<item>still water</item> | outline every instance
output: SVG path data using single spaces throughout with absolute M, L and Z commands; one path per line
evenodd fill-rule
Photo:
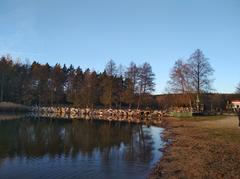
M 150 126 L 116 122 L 89 121 L 83 120 L 75 120 L 53 119 L 39 118 L 24 117 L 15 119 L 0 120 L 0 178 L 35 178 L 57 178 L 101 178 L 105 179 L 110 178 L 146 178 L 148 173 L 154 165 L 160 158 L 162 154 L 158 149 L 163 147 L 163 143 L 161 140 L 163 129 L 161 128 Z

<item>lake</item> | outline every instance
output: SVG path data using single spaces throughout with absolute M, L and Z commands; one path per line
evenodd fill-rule
M 0 120 L 0 178 L 25 178 L 23 179 L 32 178 L 57 178 L 101 178 L 105 179 L 110 178 L 146 178 L 156 162 L 161 158 L 162 154 L 159 149 L 163 147 L 164 143 L 161 139 L 163 129 L 158 127 L 120 122 L 106 122 L 94 120 L 78 120 L 56 119 L 29 117 L 19 117 L 18 119 L 10 118 Z

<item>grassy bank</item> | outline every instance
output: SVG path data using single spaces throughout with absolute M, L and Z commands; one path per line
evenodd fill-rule
M 169 119 L 164 122 L 166 130 L 164 135 L 165 139 L 172 141 L 165 149 L 164 156 L 153 171 L 150 178 L 240 178 L 240 129 L 238 126 L 238 121 L 237 117 L 215 116 L 209 117 L 197 117 L 174 119 Z
M 27 112 L 29 110 L 28 107 L 23 105 L 9 102 L 0 102 L 0 112 L 3 113 L 22 112 Z

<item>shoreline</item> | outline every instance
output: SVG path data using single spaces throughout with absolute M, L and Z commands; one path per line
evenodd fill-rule
M 147 178 L 152 179 L 154 179 L 161 178 L 162 174 L 162 168 L 161 163 L 162 163 L 164 159 L 163 158 L 165 157 L 165 153 L 170 149 L 174 135 L 173 131 L 171 131 L 171 125 L 169 121 L 173 119 L 171 118 L 165 118 L 161 123 L 156 126 L 163 128 L 164 129 L 163 134 L 161 138 L 162 140 L 165 144 L 161 151 L 163 155 L 162 156 L 156 164 L 155 163 L 149 174 Z
M 236 117 L 228 116 L 230 117 L 223 117 L 198 117 L 196 121 L 187 119 L 175 119 L 177 118 L 166 119 L 161 125 L 165 130 L 163 135 L 163 139 L 168 142 L 164 148 L 162 157 L 151 171 L 148 178 L 154 179 L 161 178 L 236 178 L 240 177 L 240 134 L 240 130 L 238 126 L 238 121 Z
M 9 102 L 0 102 L 0 113 L 24 113 L 30 111 L 30 107 L 20 104 Z

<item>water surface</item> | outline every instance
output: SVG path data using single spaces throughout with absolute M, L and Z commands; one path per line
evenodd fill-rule
M 0 178 L 85 178 L 145 178 L 153 166 L 160 158 L 162 154 L 158 149 L 164 146 L 161 140 L 161 136 L 163 129 L 158 127 L 132 124 L 120 122 L 107 122 L 97 121 L 35 118 L 25 117 L 17 119 L 0 120 Z

